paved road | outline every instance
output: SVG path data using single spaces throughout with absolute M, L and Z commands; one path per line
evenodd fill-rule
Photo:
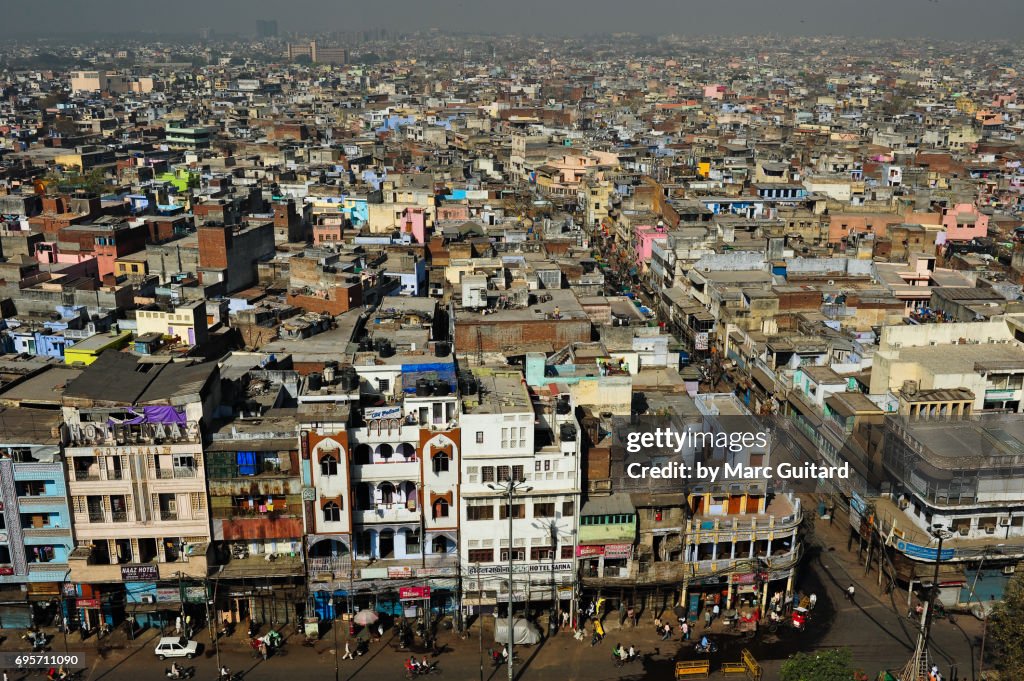
M 865 578 L 855 550 L 846 551 L 848 524 L 842 516 L 832 524 L 818 520 L 798 587 L 819 597 L 807 632 L 781 631 L 774 636 L 762 631 L 754 641 L 746 643 L 713 630 L 722 650 L 712 658 L 712 670 L 722 661 L 739 660 L 740 650 L 748 647 L 765 668 L 765 680 L 776 679 L 781 662 L 796 651 L 846 646 L 852 650 L 857 664 L 873 678 L 880 669 L 901 668 L 911 654 L 916 637 L 916 623 L 906 618 L 906 593 L 884 594 L 875 584 L 875 572 Z M 619 630 L 615 621 L 607 622 L 608 636 L 603 644 L 593 648 L 564 632 L 534 647 L 518 650 L 524 659 L 515 676 L 521 681 L 563 681 L 576 678 L 597 681 L 617 679 L 671 679 L 675 659 L 697 659 L 687 643 L 659 641 L 649 623 L 654 615 L 646 613 L 639 628 Z M 267 681 L 279 678 L 332 681 L 335 677 L 335 651 L 330 633 L 313 648 L 301 646 L 300 637 L 292 635 L 282 656 L 265 661 L 253 659 L 241 632 L 221 645 L 222 661 L 234 671 L 244 671 L 246 680 Z M 151 632 L 132 643 L 120 642 L 101 659 L 92 640 L 79 644 L 72 637 L 71 649 L 87 652 L 93 661 L 83 681 L 134 681 L 157 678 L 170 663 L 155 660 L 152 651 L 157 633 Z M 437 658 L 443 674 L 435 678 L 504 681 L 507 669 L 485 664 L 481 673 L 479 631 L 475 626 L 465 640 L 448 633 L 439 638 L 447 649 Z M 980 633 L 980 624 L 969 617 L 960 617 L 955 624 L 942 620 L 935 623 L 933 639 L 940 666 L 946 673 L 955 662 L 961 679 L 975 679 L 972 642 Z M 407 654 L 398 650 L 394 640 L 389 637 L 371 645 L 369 655 L 353 660 L 338 660 L 338 681 L 378 681 L 403 677 L 402 661 Z M 205 632 L 197 638 L 207 649 L 190 664 L 196 667 L 197 680 L 215 681 L 216 663 Z M 610 662 L 611 647 L 617 642 L 635 645 L 643 655 L 642 663 L 617 668 Z M 858 583 L 856 603 L 845 602 L 842 592 L 851 581 Z M 23 647 L 17 636 L 12 634 L 1 648 L 7 652 Z M 345 629 L 341 628 L 340 648 L 344 651 Z M 485 636 L 482 645 L 486 654 L 488 640 Z M 13 674 L 10 681 L 17 681 L 22 676 Z

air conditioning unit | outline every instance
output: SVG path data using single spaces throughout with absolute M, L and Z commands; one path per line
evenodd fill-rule
M 1003 574 L 1008 575 L 1014 574 L 1016 570 L 1016 565 L 1008 565 L 1003 567 L 1002 572 Z
M 986 534 L 994 534 L 995 530 L 995 526 L 993 525 L 987 525 L 986 527 L 985 525 L 985 530 Z
M 1002 527 L 1009 527 L 1010 525 L 1011 520 L 1009 517 L 999 518 L 999 526 Z
M 144 595 L 140 597 L 140 602 L 144 604 L 154 604 L 156 601 L 156 597 L 153 595 Z
M 969 533 L 969 527 L 961 527 L 959 530 L 959 534 L 962 536 L 967 536 Z

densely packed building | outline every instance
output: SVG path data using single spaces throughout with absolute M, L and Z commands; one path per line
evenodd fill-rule
M 4 624 L 52 619 L 57 597 L 75 623 L 160 622 L 182 610 L 203 619 L 209 593 L 218 617 L 283 621 L 335 617 L 366 605 L 398 615 L 415 605 L 460 618 L 521 603 L 524 611 L 572 611 L 600 597 L 612 606 L 669 603 L 700 611 L 710 602 L 757 607 L 793 596 L 805 517 L 839 503 L 851 506 L 851 533 L 885 545 L 885 571 L 912 588 L 937 560 L 928 535 L 937 522 L 952 530 L 942 557 L 945 602 L 970 606 L 979 574 L 996 597 L 1024 555 L 1023 436 L 1012 417 L 1024 411 L 1024 147 L 1020 73 L 956 44 L 870 47 L 835 38 L 791 43 L 660 39 L 642 49 L 622 35 L 601 49 L 584 41 L 461 36 L 458 50 L 441 34 L 278 41 L 276 22 L 262 21 L 257 45 L 212 38 L 185 45 L 136 44 L 125 59 L 82 51 L 47 54 L 66 66 L 43 65 L 38 45 L 18 42 L 0 68 L 0 482 L 6 531 L 0 544 Z M 747 479 L 687 488 L 631 482 L 615 420 L 659 416 L 707 429 L 725 417 L 773 423 L 774 443 L 804 460 L 853 467 L 852 478 L 802 493 Z

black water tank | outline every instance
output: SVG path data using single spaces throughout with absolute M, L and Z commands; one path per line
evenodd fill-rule
M 317 391 L 321 389 L 322 385 L 322 379 L 321 374 L 317 373 L 312 373 L 308 375 L 308 383 L 307 383 L 309 391 Z
M 340 380 L 342 390 L 349 392 L 358 388 L 359 383 L 358 374 L 353 367 L 347 367 L 342 370 Z
M 556 413 L 562 415 L 569 414 L 571 411 L 571 405 L 568 398 L 562 397 L 557 400 L 556 406 Z
M 419 379 L 416 383 L 416 397 L 427 397 L 433 395 L 434 389 L 432 382 L 427 379 Z
M 390 342 L 391 341 L 384 340 L 379 343 L 378 350 L 379 356 L 382 358 L 387 358 L 392 357 L 395 353 L 394 348 Z
M 573 441 L 576 439 L 576 428 L 571 424 L 562 424 L 560 428 L 560 438 L 562 442 Z
M 435 357 L 447 357 L 450 353 L 450 347 L 449 343 L 445 342 L 436 342 L 435 345 Z
M 434 394 L 438 396 L 446 396 L 450 394 L 451 388 L 448 382 L 443 380 L 439 380 L 434 383 Z

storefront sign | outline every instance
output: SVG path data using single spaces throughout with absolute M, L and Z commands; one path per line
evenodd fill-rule
M 400 419 L 402 415 L 402 411 L 401 407 L 396 406 L 394 407 L 381 407 L 369 408 L 364 411 L 364 420 L 377 420 Z
M 73 583 L 63 583 L 62 588 L 62 592 L 64 597 L 75 597 L 77 594 L 77 586 Z
M 76 607 L 81 608 L 87 608 L 98 609 L 100 606 L 100 599 L 96 598 L 91 598 L 85 599 L 81 598 L 76 600 Z
M 0 575 L 5 576 L 10 576 L 14 574 L 14 567 L 0 567 Z
M 412 578 L 412 567 L 388 567 L 387 572 L 388 578 L 392 579 L 401 578 Z
M 606 545 L 597 545 L 577 546 L 576 551 L 576 557 L 581 558 L 603 556 L 608 559 L 627 559 L 631 557 L 632 553 L 632 544 L 610 544 Z
M 188 586 L 184 588 L 184 595 L 186 602 L 193 603 L 204 603 L 207 599 L 207 592 L 205 587 L 200 585 L 201 586 Z
M 604 555 L 606 559 L 617 559 L 630 558 L 632 554 L 632 544 L 610 544 L 604 546 Z
M 159 570 L 157 565 L 121 565 L 121 579 L 126 582 L 153 581 L 159 579 Z
M 400 600 L 425 600 L 430 598 L 431 591 L 430 587 L 403 587 L 399 589 L 399 594 Z
M 571 562 L 560 562 L 555 564 L 547 563 L 540 563 L 525 565 L 513 565 L 513 574 L 544 573 L 563 571 L 571 571 L 575 564 Z M 476 565 L 471 565 L 466 572 L 470 575 L 507 575 L 509 571 L 507 565 L 480 566 Z
M 180 593 L 178 589 L 174 587 L 158 587 L 156 590 L 156 601 L 162 603 L 176 603 L 180 601 Z

